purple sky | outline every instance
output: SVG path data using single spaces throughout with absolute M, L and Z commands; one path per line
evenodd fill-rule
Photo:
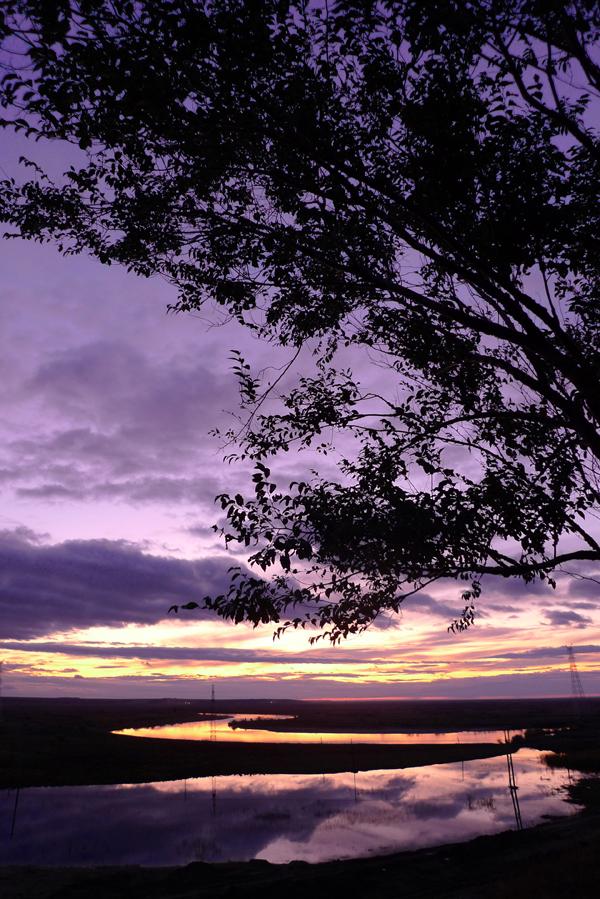
M 585 690 L 600 693 L 600 584 L 562 577 L 556 592 L 515 583 L 490 584 L 480 604 L 482 613 L 475 628 L 463 635 L 449 637 L 445 627 L 460 608 L 457 585 L 441 586 L 414 601 L 397 620 L 337 648 L 310 648 L 305 634 L 294 634 L 273 645 L 270 630 L 226 626 L 203 614 L 167 619 L 168 605 L 220 590 L 227 584 L 227 567 L 241 558 L 226 553 L 209 528 L 218 517 L 214 495 L 246 487 L 244 469 L 222 463 L 222 449 L 207 431 L 216 425 L 227 425 L 238 401 L 227 355 L 237 346 L 258 366 L 281 366 L 290 354 L 260 344 L 234 324 L 219 325 L 217 314 L 175 316 L 165 313 L 175 291 L 159 278 L 144 280 L 84 257 L 62 259 L 54 248 L 15 240 L 0 243 L 1 301 L 0 487 L 3 501 L 0 522 L 0 657 L 5 660 L 4 690 L 15 694 L 144 695 L 207 696 L 212 678 L 219 683 L 221 696 L 469 696 L 560 695 L 570 692 L 564 644 L 576 644 Z M 17 140 L 3 143 L 0 166 L 12 175 L 24 146 Z M 41 147 L 33 152 L 52 168 L 64 165 L 67 155 L 59 149 Z M 292 477 L 307 470 L 308 456 L 287 459 L 284 474 Z

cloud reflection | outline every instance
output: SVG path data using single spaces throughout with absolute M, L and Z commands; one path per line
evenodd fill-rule
M 261 859 L 280 864 L 296 859 L 312 862 L 376 854 L 460 841 L 514 827 L 511 803 L 507 788 L 505 759 L 501 757 L 472 762 L 393 771 L 378 771 L 318 776 L 293 775 L 223 777 L 140 785 L 22 789 L 19 797 L 15 833 L 9 837 L 16 794 L 5 790 L 0 799 L 0 864 L 102 865 L 107 864 L 174 865 L 192 862 Z M 566 803 L 564 791 L 566 772 L 547 770 L 540 762 L 540 753 L 523 749 L 514 757 L 523 818 L 529 826 L 549 814 L 567 814 L 575 809 Z

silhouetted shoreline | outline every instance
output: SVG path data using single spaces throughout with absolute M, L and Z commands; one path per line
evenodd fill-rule
M 264 743 L 217 743 L 124 736 L 110 732 L 126 727 L 150 726 L 194 720 L 209 709 L 209 704 L 172 701 L 100 701 L 10 699 L 5 703 L 4 734 L 0 751 L 0 788 L 144 782 L 237 774 L 315 774 L 381 768 L 402 768 L 491 757 L 506 752 L 503 745 L 486 741 L 483 733 L 481 743 L 402 746 L 366 744 L 269 744 L 266 730 Z M 217 713 L 245 707 L 249 715 L 278 710 L 284 705 L 255 701 L 243 703 L 221 703 Z M 300 703 L 288 703 L 284 709 L 297 708 Z
M 537 748 L 553 749 L 555 741 L 542 729 L 563 727 L 572 722 L 573 706 L 569 700 L 486 702 L 360 702 L 360 718 L 351 703 L 304 703 L 297 701 L 239 700 L 218 702 L 213 709 L 209 701 L 155 700 L 97 700 L 9 698 L 4 700 L 3 735 L 0 747 L 0 788 L 14 787 L 145 782 L 229 774 L 324 773 L 381 768 L 400 768 L 497 756 L 505 751 L 502 744 L 487 742 L 483 733 L 481 743 L 401 746 L 368 744 L 270 744 L 265 730 L 265 742 L 248 744 L 199 742 L 114 735 L 111 731 L 131 727 L 155 726 L 195 720 L 201 714 L 234 712 L 252 714 L 292 714 L 298 716 L 291 724 L 294 730 L 342 730 L 359 719 L 364 730 L 433 731 L 496 728 L 538 728 Z M 588 700 L 590 710 L 596 719 L 600 710 L 600 700 Z M 278 722 L 283 730 L 287 722 Z

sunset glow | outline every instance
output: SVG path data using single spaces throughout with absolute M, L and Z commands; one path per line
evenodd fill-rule
M 222 447 L 207 433 L 212 426 L 226 424 L 238 401 L 228 359 L 231 346 L 242 346 L 247 357 L 258 363 L 274 354 L 233 323 L 208 328 L 209 319 L 164 313 L 173 291 L 158 279 L 143 280 L 85 258 L 62 259 L 53 248 L 13 241 L 0 246 L 2 271 L 2 324 L 5 342 L 1 469 L 4 504 L 0 550 L 8 592 L 2 618 L 1 645 L 6 695 L 158 696 L 207 697 L 214 682 L 221 697 L 253 696 L 303 698 L 559 696 L 570 692 L 566 645 L 574 645 L 584 686 L 589 695 L 600 692 L 600 586 L 585 569 L 559 577 L 556 590 L 539 584 L 485 581 L 476 625 L 465 634 L 449 635 L 446 627 L 461 610 L 460 586 L 449 582 L 407 601 L 402 614 L 339 646 L 309 645 L 310 631 L 290 632 L 274 643 L 271 628 L 233 627 L 199 613 L 167 615 L 168 606 L 224 589 L 230 565 L 243 563 L 245 556 L 228 552 L 210 529 L 220 514 L 212 499 L 218 492 L 245 489 L 245 467 L 221 463 Z M 304 471 L 307 457 L 288 458 L 284 474 L 291 478 Z M 9 168 L 25 148 L 22 138 L 12 138 Z

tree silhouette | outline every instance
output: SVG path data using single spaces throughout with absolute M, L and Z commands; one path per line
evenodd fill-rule
M 240 354 L 234 361 L 248 420 L 235 436 L 242 456 L 254 460 L 253 496 L 218 497 L 227 519 L 224 536 L 250 547 L 253 563 L 270 577 L 234 573 L 229 594 L 203 600 L 226 619 L 320 627 L 333 641 L 368 626 L 381 612 L 398 610 L 406 597 L 439 579 L 459 580 L 466 608 L 452 628 L 468 626 L 484 575 L 549 580 L 562 564 L 599 561 L 600 547 L 590 524 L 600 498 L 600 302 L 598 296 L 598 106 L 600 71 L 593 54 L 600 18 L 594 1 L 398 0 L 383 2 L 260 0 L 175 0 L 169 3 L 97 0 L 5 1 L 2 35 L 4 125 L 38 138 L 65 140 L 79 146 L 83 160 L 57 185 L 37 166 L 22 183 L 7 178 L 0 186 L 0 210 L 12 234 L 55 242 L 64 253 L 86 252 L 146 276 L 159 273 L 177 285 L 182 312 L 214 300 L 264 339 L 295 350 L 308 346 L 315 367 L 275 402 L 278 385 L 261 382 Z M 339 446 L 337 478 L 311 477 L 285 487 L 276 484 L 267 463 L 288 450 L 312 447 L 323 452 Z M 377 389 L 361 385 L 355 369 L 378 365 Z

